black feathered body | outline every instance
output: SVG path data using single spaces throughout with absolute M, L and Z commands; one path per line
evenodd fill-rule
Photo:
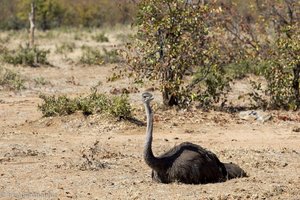
M 152 177 L 155 181 L 163 183 L 180 182 L 190 184 L 199 184 L 221 182 L 227 180 L 227 172 L 224 164 L 220 162 L 217 156 L 213 153 L 205 149 L 198 145 L 189 142 L 185 142 L 181 144 L 172 148 L 172 149 L 158 157 L 160 163 L 159 170 L 153 169 L 152 173 Z
M 242 177 L 246 177 L 248 176 L 246 172 L 236 164 L 235 164 L 231 162 L 229 163 L 224 163 L 224 165 L 228 174 L 228 179 L 238 178 Z
M 150 103 L 153 98 L 152 94 L 145 92 L 142 96 L 145 108 L 147 119 L 146 137 L 144 151 L 144 159 L 147 165 L 152 168 L 152 176 L 153 180 L 163 183 L 180 182 L 190 184 L 199 184 L 220 182 L 225 181 L 230 178 L 240 177 L 246 175 L 243 170 L 236 165 L 231 163 L 227 163 L 224 165 L 215 154 L 205 149 L 198 145 L 192 143 L 186 142 L 172 148 L 172 149 L 158 157 L 154 156 L 152 149 L 153 131 L 153 115 Z

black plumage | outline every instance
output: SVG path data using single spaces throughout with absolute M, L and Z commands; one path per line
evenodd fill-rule
M 144 159 L 147 165 L 152 168 L 152 178 L 157 182 L 163 183 L 180 182 L 188 184 L 200 184 L 222 182 L 228 179 L 247 176 L 246 174 L 238 165 L 231 163 L 222 163 L 214 153 L 198 145 L 188 142 L 181 143 L 181 144 L 174 147 L 165 153 L 157 157 L 154 156 L 152 150 L 153 119 L 153 114 L 150 105 L 151 100 L 153 100 L 153 95 L 147 92 L 142 95 L 147 117 L 147 123 L 146 138 L 144 150 Z

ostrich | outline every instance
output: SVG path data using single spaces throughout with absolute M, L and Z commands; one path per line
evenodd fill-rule
M 146 92 L 142 94 L 142 99 L 145 107 L 147 119 L 146 138 L 144 150 L 144 159 L 146 163 L 152 170 L 152 179 L 157 182 L 164 183 L 179 182 L 189 184 L 200 184 L 220 182 L 226 181 L 228 179 L 246 176 L 246 174 L 238 165 L 231 163 L 222 163 L 215 154 L 205 149 L 198 145 L 188 142 L 181 143 L 180 145 L 174 147 L 165 153 L 158 157 L 154 156 L 152 151 L 153 127 L 153 114 L 149 103 L 154 99 L 151 93 Z

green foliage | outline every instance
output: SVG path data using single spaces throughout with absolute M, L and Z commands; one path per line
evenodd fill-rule
M 47 117 L 59 115 L 66 115 L 73 114 L 77 109 L 78 111 L 78 106 L 76 100 L 70 99 L 63 95 L 56 98 L 55 96 L 51 96 L 42 95 L 38 96 L 42 99 L 43 99 L 44 103 L 43 104 L 38 106 L 38 107 L 42 112 L 44 117 Z
M 91 0 L 87 1 L 83 0 L 34 0 L 36 7 L 36 24 L 37 28 L 41 28 L 43 30 L 64 26 L 87 27 L 98 27 L 107 25 L 126 24 L 131 23 L 132 19 L 136 12 L 136 4 L 131 1 L 107 0 Z M 30 5 L 33 0 L 2 0 L 0 8 L 0 29 L 18 29 L 28 27 L 28 14 L 30 11 Z
M 223 79 L 223 72 L 220 66 L 218 46 L 214 43 L 214 39 L 209 29 L 212 12 L 209 5 L 202 5 L 200 2 L 192 4 L 181 0 L 142 0 L 139 4 L 139 9 L 137 17 L 137 22 L 138 30 L 137 37 L 134 43 L 128 46 L 129 52 L 127 56 L 127 61 L 130 67 L 129 73 L 134 77 L 136 82 L 143 82 L 144 80 L 159 81 L 160 88 L 163 96 L 164 104 L 170 106 L 176 105 L 183 106 L 189 105 L 191 101 L 197 99 L 193 97 L 208 96 L 209 99 L 218 99 L 218 95 L 222 93 L 215 91 L 224 89 L 227 81 Z M 192 82 L 187 81 L 187 74 L 196 75 L 192 78 Z M 212 82 L 218 89 L 214 90 L 210 85 Z M 213 81 L 221 79 L 221 81 Z
M 93 65 L 100 65 L 104 64 L 103 56 L 102 56 L 101 52 L 97 49 L 88 48 L 84 48 L 79 62 L 82 64 Z
M 7 88 L 11 90 L 18 90 L 25 89 L 25 84 L 24 86 L 25 81 L 20 75 L 20 74 L 11 70 L 0 67 L 0 84 L 2 87 Z
M 82 35 L 78 33 L 77 32 L 74 36 L 74 40 L 79 40 L 79 42 L 82 38 Z
M 254 91 L 250 96 L 255 100 L 260 107 L 277 109 L 282 108 L 295 110 L 300 108 L 300 39 L 300 25 L 299 21 L 300 13 L 300 5 L 299 1 L 281 1 L 264 0 L 260 1 L 250 1 L 247 5 L 241 2 L 239 4 L 235 3 L 225 6 L 223 5 L 221 14 L 222 18 L 219 22 L 223 28 L 224 37 L 220 37 L 223 42 L 223 48 L 229 58 L 233 58 L 234 62 L 238 63 L 242 60 L 251 60 L 255 65 L 259 72 L 265 79 L 267 83 L 267 87 L 263 89 L 260 83 L 252 83 Z M 245 12 L 241 12 L 241 4 L 246 5 L 243 10 Z M 263 98 L 262 95 L 268 96 L 268 98 Z
M 109 38 L 104 34 L 106 33 L 97 33 L 97 34 L 92 36 L 92 39 L 98 42 L 102 42 L 100 43 L 105 42 L 109 42 Z
M 112 116 L 120 118 L 127 118 L 131 116 L 131 110 L 132 110 L 130 105 L 128 101 L 128 97 L 126 95 L 122 95 L 120 96 L 116 96 L 111 99 L 111 104 L 109 108 L 108 106 L 108 111 Z
M 80 62 L 81 64 L 94 65 L 101 65 L 109 63 L 116 63 L 121 61 L 121 59 L 117 51 L 118 50 L 108 50 L 105 48 L 103 48 L 103 53 L 101 53 L 101 51 L 97 49 L 93 49 L 90 47 L 85 47 L 84 49 L 83 47 L 83 52 L 80 58 Z
M 17 1 L 19 0 L 11 0 L 9 1 L 1 1 L 0 12 L 0 29 L 6 29 L 4 30 L 15 29 L 15 30 L 26 27 L 25 26 L 25 23 L 19 19 L 16 15 L 17 9 Z
M 117 34 L 116 37 L 116 39 L 120 41 L 124 44 L 131 42 L 134 40 L 134 35 L 130 33 L 128 34 L 119 33 L 121 34 Z
M 259 75 L 263 75 L 266 69 L 267 65 L 254 60 L 243 60 L 235 62 L 234 62 L 224 67 L 225 73 L 229 78 L 234 79 L 241 79 L 245 77 L 250 74 L 253 74 L 259 76 Z
M 105 48 L 103 48 L 103 53 L 102 58 L 103 56 L 104 63 L 117 63 L 122 61 L 122 60 L 119 54 L 118 50 L 114 49 L 110 50 L 108 50 Z
M 38 86 L 44 86 L 51 83 L 48 81 L 44 78 L 44 77 L 38 77 L 34 78 L 35 85 Z
M 75 47 L 75 43 L 71 42 L 63 42 L 60 46 L 56 46 L 56 51 L 54 52 L 61 54 L 70 53 L 68 52 L 73 52 L 76 46 Z
M 8 50 L 4 45 L 3 47 L 0 43 L 0 57 L 3 53 L 4 54 L 8 52 Z M 0 42 L 1 42 L 1 41 L 0 40 Z
M 295 110 L 300 108 L 300 68 L 300 32 L 299 28 L 300 22 L 291 26 L 285 28 L 284 33 L 285 31 L 286 35 L 282 35 L 276 40 L 274 49 L 272 49 L 272 55 L 269 61 L 271 67 L 266 70 L 265 76 L 267 80 L 268 84 L 267 92 L 271 97 L 270 106 L 273 108 L 282 108 Z
M 82 111 L 85 115 L 89 115 L 95 113 L 102 113 L 107 111 L 109 107 L 109 101 L 110 101 L 106 95 L 97 93 L 94 90 L 90 95 L 85 98 L 79 99 L 78 109 Z
M 107 114 L 120 119 L 121 118 L 125 119 L 131 117 L 131 107 L 128 101 L 128 97 L 124 95 L 120 96 L 113 97 L 109 97 L 104 94 L 98 93 L 94 90 L 91 94 L 85 97 L 69 98 L 64 95 L 56 97 L 54 96 L 39 95 L 44 100 L 44 104 L 37 106 L 42 112 L 44 117 L 57 116 L 68 115 L 72 114 L 77 111 L 83 112 L 83 114 L 88 115 L 98 113 L 102 113 Z
M 19 64 L 24 65 L 28 65 L 34 67 L 40 65 L 38 64 L 42 64 L 49 65 L 49 64 L 47 60 L 47 53 L 48 55 L 50 51 L 48 50 L 43 50 L 36 48 L 38 47 L 31 48 L 27 45 L 24 47 L 20 45 L 19 48 L 13 51 L 6 51 L 2 56 L 3 61 L 10 64 L 17 65 Z
M 266 93 L 265 89 L 262 88 L 262 84 L 260 82 L 250 81 L 251 87 L 252 87 L 252 91 L 247 94 L 250 98 L 251 103 L 251 107 L 255 108 L 259 108 L 264 109 L 264 110 L 268 108 L 269 101 L 268 100 L 266 97 Z
M 229 79 L 225 78 L 223 73 L 219 73 L 220 69 L 216 68 L 219 66 L 214 65 L 216 66 L 210 66 L 209 71 L 210 69 L 210 73 L 203 71 L 200 72 L 198 71 L 195 76 L 195 80 L 203 79 L 203 80 L 199 86 L 197 87 L 197 91 L 192 95 L 193 99 L 194 100 L 198 100 L 202 108 L 207 109 L 214 103 L 216 103 L 220 101 L 222 97 L 225 97 L 229 90 L 230 89 L 229 84 Z M 201 70 L 207 70 L 203 68 L 202 68 Z
M 53 27 L 59 26 L 61 24 L 61 20 L 64 14 L 65 10 L 66 9 L 62 8 L 61 3 L 57 0 L 33 0 L 35 1 L 29 0 L 23 0 L 18 3 L 18 11 L 17 15 L 20 19 L 24 21 L 24 22 L 28 20 L 28 14 L 30 10 L 30 6 L 33 1 L 35 3 L 36 13 L 36 20 L 38 27 L 42 29 L 43 30 L 47 30 Z

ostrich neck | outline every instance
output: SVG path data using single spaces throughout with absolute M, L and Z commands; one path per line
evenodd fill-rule
M 144 158 L 146 163 L 153 169 L 157 169 L 159 163 L 157 158 L 153 155 L 152 149 L 152 145 L 153 135 L 152 137 L 153 131 L 153 115 L 152 110 L 149 104 L 145 104 L 145 109 L 146 111 L 147 121 L 146 138 L 144 150 Z

